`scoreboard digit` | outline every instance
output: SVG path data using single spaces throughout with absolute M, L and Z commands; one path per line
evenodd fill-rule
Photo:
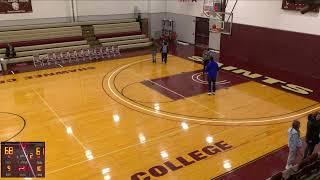
M 22 177 L 38 178 L 45 177 L 45 142 L 1 142 L 1 177 L 5 178 L 6 177 L 13 177 L 17 178 Z
M 8 146 L 10 147 L 5 147 L 5 155 L 12 155 L 13 153 L 13 147 Z

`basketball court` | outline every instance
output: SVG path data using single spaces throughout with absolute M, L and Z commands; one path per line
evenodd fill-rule
M 286 129 L 290 126 L 291 121 L 298 118 L 302 120 L 302 129 L 305 129 L 305 115 L 319 108 L 318 102 L 258 83 L 229 72 L 222 71 L 219 76 L 219 89 L 215 96 L 207 96 L 200 74 L 202 65 L 171 55 L 168 64 L 152 64 L 149 55 L 135 57 L 25 73 L 1 77 L 5 81 L 16 79 L 1 85 L 2 98 L 1 103 L 2 111 L 1 116 L 7 120 L 1 122 L 2 131 L 1 141 L 46 141 L 46 179 L 101 179 L 105 176 L 115 179 L 123 179 L 147 177 L 169 179 L 210 179 L 234 169 L 281 147 L 287 143 Z
M 92 20 L 78 22 L 74 10 L 72 25 L 47 25 L 48 30 L 33 28 L 8 31 L 17 50 L 17 59 L 1 59 L 3 74 L 0 78 L 0 141 L 4 143 L 23 142 L 44 142 L 43 155 L 45 161 L 37 171 L 45 170 L 45 179 L 56 180 L 88 179 L 92 180 L 153 179 L 175 179 L 192 180 L 233 179 L 237 180 L 254 179 L 265 179 L 280 171 L 284 170 L 288 155 L 288 130 L 294 119 L 301 122 L 301 137 L 305 137 L 307 126 L 307 115 L 320 110 L 319 73 L 316 69 L 318 55 L 305 57 L 313 49 L 301 50 L 301 46 L 293 46 L 292 40 L 285 44 L 279 43 L 284 37 L 294 36 L 306 46 L 314 43 L 315 37 L 283 31 L 241 24 L 234 10 L 237 6 L 237 0 L 227 6 L 225 1 L 204 0 L 202 12 L 195 15 L 191 19 L 181 12 L 182 17 L 166 12 L 166 18 L 157 21 L 149 20 L 147 29 L 144 21 L 126 19 L 102 21 Z M 209 97 L 207 78 L 203 71 L 202 52 L 208 48 L 220 67 L 216 83 L 217 92 Z M 151 38 L 156 38 L 155 42 L 170 41 L 170 49 L 167 64 L 161 63 L 161 53 L 157 52 L 157 63 L 152 63 L 151 51 L 139 49 L 152 46 Z M 33 175 L 24 179 L 36 179 L 36 175 L 23 145 L 19 143 L 29 166 L 19 167 L 19 172 L 31 170 Z M 49 62 L 51 55 L 57 61 L 57 49 L 62 56 L 73 52 L 75 56 L 69 55 L 68 62 Z M 193 43 L 184 42 L 191 23 L 180 25 L 188 20 L 193 23 Z M 7 166 L 2 168 L 2 174 L 11 175 L 11 162 L 2 160 Z M 5 48 L 6 37 L 5 31 L 0 29 L 0 48 Z M 87 60 L 85 56 L 80 56 L 84 49 L 94 54 L 94 58 Z M 25 32 L 32 33 L 41 34 L 42 38 L 32 39 L 32 34 L 24 36 Z M 40 52 L 48 54 L 46 62 L 40 59 Z M 25 4 L 27 12 L 32 12 L 32 4 Z M 196 3 L 200 3 L 196 1 L 180 1 L 176 3 Z M 7 158 L 15 158 L 10 154 L 1 154 Z M 0 49 L 0 57 L 4 54 L 5 50 Z M 170 2 L 166 2 L 166 8 L 170 9 Z M 110 56 L 108 47 L 113 53 L 119 53 Z M 294 57 L 304 60 L 297 63 Z M 63 34 L 75 34 L 64 37 L 58 31 Z M 19 3 L 15 3 L 15 8 L 19 9 Z M 129 53 L 122 53 L 131 48 Z M 89 6 L 82 1 L 84 7 Z M 310 69 L 306 71 L 304 64 Z M 272 33 L 272 38 L 266 36 Z M 72 40 L 62 41 L 63 38 Z M 158 28 L 158 32 L 151 29 Z

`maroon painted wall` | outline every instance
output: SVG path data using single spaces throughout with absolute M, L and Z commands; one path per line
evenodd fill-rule
M 315 89 L 320 87 L 320 36 L 293 32 L 279 30 L 234 23 L 231 36 L 223 35 L 221 41 L 221 62 L 243 68 L 260 73 L 284 80 L 306 86 Z

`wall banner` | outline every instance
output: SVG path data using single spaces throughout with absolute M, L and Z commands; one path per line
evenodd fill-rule
M 0 14 L 4 14 L 19 13 L 28 13 L 32 12 L 32 5 L 31 0 L 0 0 Z

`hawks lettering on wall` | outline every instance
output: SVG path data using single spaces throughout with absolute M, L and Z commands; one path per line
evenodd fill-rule
M 0 0 L 0 14 L 20 13 L 28 13 L 32 12 L 32 5 L 31 0 Z

